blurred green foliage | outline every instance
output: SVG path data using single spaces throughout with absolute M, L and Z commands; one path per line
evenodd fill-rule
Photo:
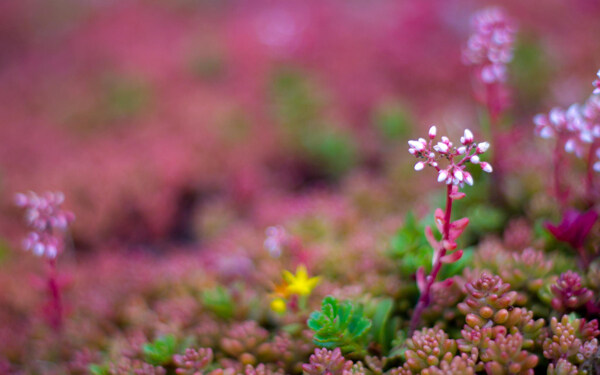
M 220 285 L 212 289 L 206 290 L 202 292 L 202 301 L 205 307 L 209 310 L 215 314 L 220 318 L 229 319 L 234 316 L 234 311 L 235 307 L 233 299 L 230 292 L 224 287 Z
M 385 101 L 377 106 L 373 115 L 373 122 L 381 137 L 385 140 L 395 140 L 407 138 L 411 134 L 413 119 L 407 107 L 396 101 Z
M 528 107 L 535 106 L 540 102 L 547 92 L 549 83 L 552 82 L 551 77 L 552 72 L 550 67 L 553 65 L 538 40 L 529 35 L 521 35 L 516 44 L 514 51 L 514 57 L 510 67 L 510 73 L 509 75 L 512 79 L 512 85 L 517 98 L 515 103 Z
M 177 347 L 175 337 L 172 335 L 166 335 L 158 338 L 150 343 L 145 343 L 142 347 L 142 351 L 146 362 L 155 365 L 162 365 L 170 363 L 174 354 L 176 354 Z
M 351 169 L 357 162 L 357 149 L 355 140 L 350 132 L 334 123 L 326 113 L 327 101 L 321 90 L 302 72 L 294 69 L 285 69 L 275 72 L 272 78 L 270 88 L 271 99 L 275 118 L 281 124 L 285 140 L 296 153 L 314 168 L 332 177 L 339 177 Z

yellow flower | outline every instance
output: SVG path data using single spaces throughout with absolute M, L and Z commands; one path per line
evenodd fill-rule
M 309 278 L 306 267 L 303 265 L 299 265 L 296 270 L 296 274 L 294 275 L 290 272 L 286 270 L 283 271 L 283 277 L 288 284 L 287 288 L 288 292 L 292 294 L 296 294 L 302 296 L 307 296 L 311 293 L 314 288 L 320 281 L 320 277 L 313 277 Z
M 283 314 L 286 310 L 287 306 L 285 300 L 281 298 L 276 298 L 272 300 L 270 304 L 270 308 L 275 312 L 279 314 Z

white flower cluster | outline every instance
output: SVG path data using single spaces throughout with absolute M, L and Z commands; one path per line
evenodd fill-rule
M 582 105 L 578 104 L 573 104 L 566 110 L 557 107 L 552 109 L 548 114 L 539 114 L 534 117 L 535 131 L 541 138 L 557 138 L 561 141 L 564 141 L 564 148 L 566 152 L 573 153 L 579 158 L 583 157 L 586 145 L 589 145 L 600 140 L 600 96 L 594 95 L 600 92 L 600 88 L 595 88 L 593 95 Z M 593 83 L 600 87 L 600 79 Z M 600 78 L 600 72 L 598 74 Z
M 433 140 L 436 138 L 437 132 L 436 126 L 432 126 L 429 131 L 429 141 L 423 138 L 408 141 L 410 153 L 419 159 L 424 159 L 419 161 L 415 164 L 414 169 L 418 171 L 422 170 L 427 165 L 435 168 L 438 172 L 438 181 L 463 187 L 465 183 L 472 186 L 474 182 L 472 175 L 464 169 L 467 163 L 479 164 L 483 171 L 491 173 L 493 169 L 490 163 L 480 161 L 480 155 L 484 153 L 488 150 L 489 146 L 488 142 L 475 143 L 473 133 L 468 129 L 464 130 L 464 134 L 460 139 L 461 146 L 455 148 L 452 142 L 445 136 L 441 137 L 441 141 L 434 144 Z M 441 168 L 438 162 L 441 159 L 446 159 L 448 163 L 447 167 Z
M 23 243 L 24 250 L 30 250 L 36 255 L 40 256 L 45 255 L 50 258 L 55 258 L 59 252 L 60 239 L 55 232 L 58 231 L 65 231 L 70 223 L 74 220 L 74 215 L 70 212 L 59 208 L 64 201 L 64 194 L 60 192 L 47 192 L 42 195 L 38 195 L 32 191 L 26 194 L 20 193 L 16 194 L 15 199 L 16 205 L 25 209 L 25 219 L 27 224 L 32 230 L 27 236 Z

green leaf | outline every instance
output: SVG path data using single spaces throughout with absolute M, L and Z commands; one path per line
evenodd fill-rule
M 380 344 L 384 352 L 388 351 L 397 329 L 399 325 L 399 319 L 392 316 L 394 305 L 392 298 L 387 298 L 378 302 L 376 306 L 372 321 L 373 325 L 371 332 L 374 341 Z
M 314 341 L 316 345 L 330 349 L 339 348 L 345 353 L 359 355 L 365 355 L 366 339 L 367 335 L 373 323 L 368 318 L 364 317 L 362 306 L 355 306 L 351 301 L 345 301 L 341 303 L 335 298 L 331 296 L 328 296 L 323 300 L 321 310 L 311 313 L 307 325 L 315 332 Z
M 202 302 L 206 308 L 214 313 L 219 317 L 226 319 L 230 318 L 234 315 L 234 311 L 235 307 L 233 299 L 229 291 L 225 288 L 221 286 L 218 286 L 214 288 L 207 290 L 202 293 Z
M 90 373 L 93 375 L 107 375 L 109 374 L 107 365 L 104 365 L 90 364 L 88 368 Z
M 174 335 L 167 335 L 158 338 L 151 343 L 147 343 L 142 346 L 142 350 L 144 355 L 145 361 L 153 365 L 161 365 L 170 363 L 174 354 L 176 354 L 176 341 Z

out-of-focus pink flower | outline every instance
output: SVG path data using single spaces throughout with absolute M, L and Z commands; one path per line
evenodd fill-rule
M 573 153 L 579 158 L 583 157 L 585 144 L 591 144 L 600 131 L 599 125 L 595 124 L 596 118 L 593 107 L 594 102 L 590 102 L 583 106 L 576 104 L 571 105 L 567 111 L 560 108 L 554 108 L 547 114 L 539 114 L 534 117 L 535 130 L 538 135 L 543 138 L 563 137 L 564 141 L 564 147 L 566 152 Z
M 487 84 L 506 81 L 506 65 L 513 59 L 513 47 L 516 30 L 515 26 L 502 9 L 496 7 L 492 7 L 483 10 L 475 14 L 472 19 L 472 23 L 474 32 L 468 41 L 467 46 L 463 52 L 463 59 L 465 64 L 475 66 L 478 71 L 478 77 L 483 82 Z
M 546 229 L 558 240 L 570 244 L 573 248 L 578 249 L 582 247 L 590 231 L 598 218 L 598 213 L 592 210 L 582 213 L 576 210 L 568 210 L 564 215 L 562 220 L 557 226 L 550 223 L 545 224 Z
M 60 207 L 64 201 L 64 194 L 61 192 L 47 192 L 39 196 L 35 192 L 30 192 L 26 194 L 22 193 L 15 194 L 15 204 L 25 209 L 25 219 L 27 224 L 32 230 L 27 236 L 23 243 L 25 250 L 30 250 L 36 255 L 40 256 L 44 255 L 50 258 L 55 258 L 60 250 L 61 246 L 61 237 L 57 235 L 56 231 L 65 231 L 70 223 L 74 220 L 74 213 L 64 210 Z
M 265 232 L 266 236 L 264 243 L 264 247 L 269 253 L 271 257 L 275 258 L 279 258 L 286 243 L 289 237 L 285 229 L 281 226 L 272 226 L 267 228 Z
M 593 83 L 593 85 L 595 88 L 593 92 L 593 94 L 600 94 L 600 69 L 597 73 L 598 80 L 597 78 Z

